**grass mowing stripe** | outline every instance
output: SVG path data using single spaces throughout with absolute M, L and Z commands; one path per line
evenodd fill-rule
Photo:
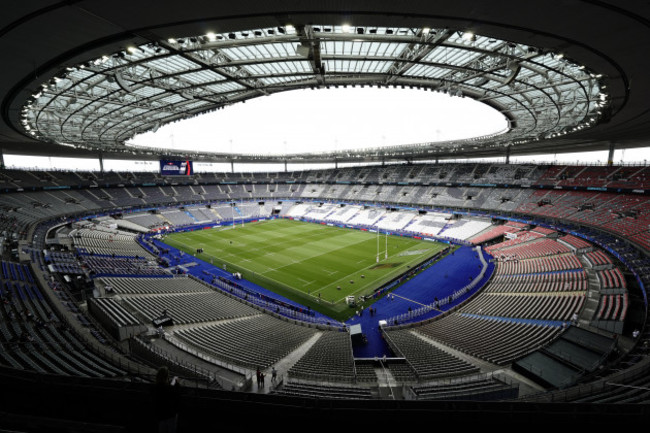
M 325 252 L 320 252 L 320 249 L 317 253 L 307 257 L 297 263 L 302 263 L 308 260 L 328 255 L 337 251 L 349 248 L 358 243 L 366 242 L 367 240 L 363 239 L 353 243 L 349 243 L 340 247 L 324 251 Z M 290 263 L 286 265 L 279 268 L 278 269 L 292 265 L 296 263 Z M 310 247 L 309 250 L 313 250 Z
M 285 235 L 279 240 L 277 236 L 271 243 L 267 241 L 259 247 L 261 234 L 248 235 L 237 237 L 229 237 L 229 240 L 235 240 L 238 242 L 232 245 L 226 244 L 231 252 L 222 249 L 226 255 L 224 258 L 232 254 L 239 256 L 243 254 L 248 256 L 247 260 L 259 260 L 258 263 L 262 261 L 264 257 L 271 252 L 281 256 L 287 249 L 296 247 L 296 236 L 295 229 Z M 314 238 L 326 238 L 327 234 L 321 229 L 314 233 L 300 234 L 300 239 L 304 242 Z M 243 243 L 242 238 L 249 241 Z M 249 245 L 254 245 L 254 248 L 249 248 Z M 269 235 L 268 231 L 263 234 Z

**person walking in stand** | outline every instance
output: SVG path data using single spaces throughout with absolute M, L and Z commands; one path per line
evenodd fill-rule
M 277 371 L 275 367 L 273 365 L 272 369 L 272 373 L 271 382 L 274 386 L 276 384 L 277 378 Z

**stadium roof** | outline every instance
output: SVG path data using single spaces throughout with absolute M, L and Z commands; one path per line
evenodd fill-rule
M 650 9 L 635 2 L 606 2 L 568 1 L 556 7 L 540 1 L 488 3 L 462 0 L 443 5 L 422 1 L 408 3 L 347 1 L 344 5 L 316 0 L 305 4 L 290 1 L 217 3 L 195 0 L 184 2 L 157 1 L 155 5 L 120 1 L 98 2 L 82 1 L 14 3 L 4 11 L 0 33 L 0 55 L 4 61 L 0 83 L 0 143 L 4 152 L 49 155 L 136 158 L 169 155 L 171 151 L 159 149 L 134 149 L 123 144 L 135 134 L 248 99 L 299 88 L 322 88 L 342 86 L 408 87 L 470 97 L 495 107 L 509 119 L 509 128 L 493 136 L 455 142 L 419 144 L 405 147 L 324 154 L 302 153 L 274 158 L 299 162 L 480 157 L 588 150 L 646 146 L 650 135 L 650 114 L 647 109 L 650 80 L 644 80 L 649 61 L 645 52 L 650 43 Z M 193 159 L 254 161 L 274 159 L 270 156 L 197 154 L 182 154 Z

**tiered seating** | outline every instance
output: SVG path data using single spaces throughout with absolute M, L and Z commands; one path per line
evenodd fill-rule
M 497 257 L 501 255 L 500 250 L 506 248 L 524 243 L 529 241 L 543 237 L 541 234 L 529 231 L 524 231 L 516 234 L 516 237 L 502 242 L 498 244 L 492 245 L 486 248 L 484 250 L 493 256 Z
M 383 230 L 401 230 L 407 225 L 418 215 L 414 212 L 390 212 L 383 218 L 378 221 L 377 224 L 378 227 Z
M 611 182 L 607 183 L 607 186 L 613 188 L 638 188 L 647 189 L 650 185 L 650 169 L 647 167 L 642 167 L 634 166 L 632 167 L 620 167 L 618 171 L 614 172 L 611 177 Z
M 574 313 L 580 311 L 585 298 L 584 292 L 575 292 L 565 293 L 539 292 L 522 294 L 522 292 L 512 293 L 495 293 L 485 294 L 476 298 L 461 309 L 462 313 L 481 315 L 489 317 L 501 317 L 559 321 L 569 321 Z
M 305 216 L 305 215 L 313 205 L 309 204 L 301 203 L 302 204 L 297 204 L 290 209 L 286 214 L 287 217 L 296 218 L 301 218 Z
M 479 220 L 461 220 L 452 225 L 446 227 L 439 235 L 447 238 L 454 239 L 464 240 L 469 238 L 484 230 L 491 225 L 491 221 Z
M 134 317 L 131 313 L 124 309 L 115 299 L 109 298 L 91 298 L 90 302 L 95 304 L 106 316 L 110 320 L 115 323 L 117 327 L 132 326 L 140 325 L 140 321 Z
M 495 275 L 490 283 L 484 290 L 485 293 L 517 292 L 557 292 L 586 291 L 588 287 L 587 273 L 583 270 L 573 270 L 575 271 L 547 273 L 528 275 L 511 275 L 505 274 Z
M 343 223 L 346 222 L 356 214 L 361 208 L 357 206 L 343 206 L 331 214 L 326 218 L 327 221 Z
M 650 230 L 646 231 L 644 231 L 636 233 L 630 236 L 629 238 L 636 243 L 643 246 L 644 247 L 649 250 L 650 250 Z
M 523 223 L 515 221 L 508 221 L 506 224 L 506 225 L 511 227 L 520 229 L 522 230 L 528 228 L 528 224 Z
M 609 268 L 611 269 L 606 269 L 596 272 L 597 276 L 602 288 L 608 289 L 615 288 L 626 288 L 627 286 L 626 280 L 619 268 Z
M 431 236 L 435 236 L 444 228 L 447 223 L 447 215 L 436 213 L 426 213 L 428 214 L 416 216 L 409 224 L 405 226 L 404 230 L 408 232 Z
M 319 399 L 342 399 L 344 400 L 369 399 L 373 398 L 371 391 L 367 388 L 349 386 L 333 385 L 303 384 L 296 382 L 287 382 L 280 388 L 273 391 L 272 394 L 277 395 Z
M 114 299 L 110 298 L 91 298 L 88 302 L 88 308 L 91 315 L 97 319 L 102 325 L 107 330 L 118 340 L 121 341 L 145 331 L 147 328 L 141 322 Z
M 95 281 L 114 292 L 120 294 L 156 294 L 187 293 L 211 293 L 212 289 L 197 281 L 190 278 L 181 277 L 160 279 L 162 278 L 125 278 L 103 277 Z
M 570 234 L 568 234 L 558 239 L 558 242 L 564 243 L 573 249 L 574 251 L 585 252 L 591 249 L 592 245 L 588 242 L 580 238 Z
M 622 294 L 608 295 L 601 295 L 599 302 L 599 306 L 595 315 L 594 320 L 599 321 L 622 321 L 625 319 L 629 304 L 627 292 Z
M 584 257 L 588 262 L 591 267 L 598 267 L 609 266 L 613 265 L 611 258 L 605 253 L 601 250 L 595 250 L 585 254 Z
M 222 361 L 250 368 L 258 368 L 265 369 L 276 363 L 316 334 L 314 329 L 296 325 L 267 315 L 258 315 L 211 325 L 174 331 L 174 337 L 187 344 Z
M 468 316 L 462 314 L 454 313 L 441 320 L 437 320 L 417 328 L 416 332 L 469 354 L 499 365 L 505 365 L 546 344 L 561 332 L 561 327 L 538 325 L 514 320 L 500 319 L 487 319 Z
M 579 381 L 584 377 L 594 373 L 602 364 L 602 360 L 608 357 L 616 346 L 616 339 L 612 336 L 608 336 L 593 332 L 586 328 L 573 326 L 567 329 L 561 336 L 548 345 L 518 361 L 512 365 L 513 370 L 547 386 L 559 388 L 566 388 Z
M 72 332 L 64 327 L 43 294 L 35 284 L 29 269 L 18 263 L 2 261 L 2 268 L 0 322 L 0 364 L 14 368 L 31 370 L 44 373 L 92 377 L 111 377 L 124 376 L 125 372 L 88 350 Z
M 539 238 L 525 243 L 508 247 L 499 248 L 495 249 L 501 254 L 504 254 L 511 259 L 524 259 L 561 254 L 571 252 L 571 249 L 565 245 L 554 240 L 546 238 Z
M 545 172 L 537 179 L 537 182 L 542 185 L 554 185 L 558 181 L 561 174 L 567 167 L 555 165 L 547 168 Z
M 537 227 L 531 229 L 531 231 L 547 236 L 557 233 L 555 230 L 547 228 L 541 226 L 537 226 Z
M 420 380 L 425 380 L 437 378 L 464 375 L 475 373 L 479 371 L 479 368 L 434 346 L 407 329 L 393 330 L 389 329 L 386 333 L 389 343 L 395 352 L 401 354 L 406 358 Z
M 161 218 L 160 214 L 142 213 L 137 213 L 135 214 L 124 215 L 124 220 L 125 220 L 146 228 L 155 228 L 163 226 L 168 223 Z
M 208 209 L 204 207 L 194 207 L 186 209 L 194 218 L 197 222 L 202 223 L 216 221 L 218 217 Z
M 376 224 L 378 220 L 384 216 L 386 212 L 385 210 L 377 208 L 368 208 L 361 210 L 352 217 L 348 222 L 349 224 L 353 225 L 368 226 L 372 226 Z
M 520 228 L 516 228 L 510 225 L 506 224 L 501 224 L 503 225 L 493 226 L 467 239 L 473 244 L 477 245 L 493 240 L 505 235 L 507 233 L 515 233 L 520 231 Z
M 202 322 L 227 319 L 258 314 L 257 310 L 227 296 L 216 292 L 209 293 L 198 293 L 159 295 L 149 295 L 141 296 L 137 295 L 123 296 L 124 302 L 132 309 L 138 312 L 150 321 L 159 317 L 163 311 L 167 311 L 167 315 L 172 318 L 175 324 L 194 324 Z
M 164 211 L 160 213 L 161 217 L 165 220 L 169 222 L 170 225 L 177 226 L 182 226 L 196 224 L 199 222 L 190 215 L 184 211 L 178 210 L 173 211 Z
M 291 368 L 288 372 L 289 378 L 299 378 L 317 380 L 324 380 L 350 382 L 354 381 L 356 377 L 355 372 L 355 365 L 352 354 L 352 348 L 349 334 L 347 332 L 325 331 L 303 356 Z
M 431 383 L 410 387 L 418 400 L 478 400 L 482 401 L 495 400 L 504 400 L 518 397 L 518 388 L 495 379 L 489 376 L 476 376 L 469 379 L 456 380 L 448 382 Z
M 568 167 L 563 174 L 562 179 L 558 184 L 564 186 L 599 186 L 604 184 L 606 180 L 614 171 L 618 170 L 618 167 L 602 166 L 589 166 L 587 167 Z
M 131 354 L 133 356 L 140 360 L 144 360 L 147 364 L 155 366 L 166 366 L 172 375 L 174 375 L 185 378 L 197 378 L 202 380 L 206 380 L 210 383 L 210 387 L 216 389 L 224 389 L 219 382 L 215 380 L 215 373 L 190 362 L 189 360 L 177 357 L 155 344 L 155 341 L 144 340 L 138 337 L 134 337 L 129 341 Z
M 149 253 L 140 246 L 135 240 L 127 241 L 115 241 L 111 239 L 85 238 L 74 238 L 75 247 L 80 254 L 96 254 L 112 256 L 110 255 L 137 257 L 153 257 Z
M 170 277 L 173 275 L 167 270 L 159 267 L 155 261 L 150 261 L 143 258 L 125 257 L 108 257 L 85 255 L 79 256 L 79 264 L 89 271 L 90 275 L 94 277 L 109 275 L 128 276 L 142 275 L 143 276 L 153 276 Z
M 582 265 L 576 255 L 566 254 L 550 256 L 522 260 L 500 261 L 496 271 L 497 274 L 523 274 L 540 273 L 576 269 L 582 268 Z

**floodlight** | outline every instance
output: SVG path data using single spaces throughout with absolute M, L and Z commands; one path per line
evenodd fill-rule
M 474 33 L 468 31 L 468 32 L 463 33 L 462 38 L 464 40 L 469 41 L 471 42 L 476 41 L 476 37 Z

